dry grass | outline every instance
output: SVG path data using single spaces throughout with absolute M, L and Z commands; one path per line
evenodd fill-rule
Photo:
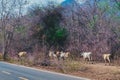
M 85 64 L 78 61 L 71 60 L 67 60 L 65 61 L 60 61 L 58 66 L 57 64 L 57 72 L 58 71 L 64 73 L 73 75 L 77 75 L 78 76 L 90 78 L 92 80 L 120 80 L 120 66 L 109 66 L 108 64 L 106 67 L 104 63 L 89 64 Z M 53 68 L 53 72 L 55 70 L 56 72 L 56 69 L 54 68 Z M 55 67 L 56 67 L 55 65 L 51 67 Z
M 32 55 L 31 57 L 21 60 L 23 61 L 18 61 L 16 57 L 16 59 L 14 58 L 11 59 L 10 57 L 9 62 L 13 63 L 20 64 L 28 66 L 33 66 L 41 69 L 45 69 L 47 70 L 59 72 L 69 74 L 83 77 L 90 78 L 92 80 L 120 80 L 120 66 L 109 66 L 108 64 L 106 67 L 104 63 L 86 64 L 88 63 L 85 64 L 82 62 L 69 59 L 68 59 L 64 61 L 62 60 L 58 61 L 57 59 L 53 60 L 50 60 L 51 65 L 49 66 L 41 66 L 40 64 L 36 65 L 33 64 L 37 63 L 35 61 L 36 57 L 35 59 Z M 41 58 L 40 58 L 36 59 L 38 60 L 40 59 L 41 62 Z
M 68 72 L 72 72 L 85 71 L 89 68 L 88 67 L 78 61 L 66 61 L 64 64 L 65 68 L 64 69 Z

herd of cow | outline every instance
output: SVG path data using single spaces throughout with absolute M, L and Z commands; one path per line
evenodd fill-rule
M 53 51 L 49 51 L 49 57 L 52 58 L 58 58 L 58 60 L 62 59 L 65 60 L 68 56 L 69 58 L 70 52 L 62 52 L 64 51 L 58 52 L 60 51 L 55 52 Z M 92 61 L 93 57 L 92 56 L 92 52 L 84 52 L 79 54 L 83 57 L 84 61 L 90 61 L 88 62 Z M 106 53 L 102 55 L 103 58 L 105 63 L 108 63 L 106 62 L 110 63 L 111 62 L 110 58 L 111 54 L 107 53 Z
M 68 56 L 69 58 L 70 52 L 66 52 L 60 51 L 62 52 L 58 51 L 54 52 L 55 51 L 49 51 L 49 54 L 48 54 L 50 58 L 57 58 L 58 60 L 62 59 L 65 60 Z
M 60 59 L 64 60 L 69 57 L 70 53 L 70 52 L 56 51 L 49 51 L 48 57 L 49 55 L 50 59 L 55 59 L 62 60 Z M 84 53 L 80 53 L 80 54 L 86 62 L 87 59 L 89 62 L 92 61 L 93 56 L 92 58 L 92 52 L 82 52 Z M 107 53 L 102 55 L 105 63 L 108 63 L 106 62 L 110 63 L 111 62 L 110 58 L 111 54 Z M 27 52 L 19 52 L 18 55 L 19 58 L 23 57 L 27 55 Z
M 88 59 L 88 61 L 92 61 L 92 57 L 93 59 L 92 55 L 93 57 L 92 52 L 84 52 L 82 53 L 81 54 L 84 60 Z M 107 61 L 110 65 L 111 61 L 110 58 L 111 54 L 107 53 L 106 53 L 102 55 L 103 58 L 105 63 L 107 63 Z

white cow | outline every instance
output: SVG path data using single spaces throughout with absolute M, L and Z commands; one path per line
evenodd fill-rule
M 57 58 L 57 56 L 54 51 L 49 51 L 49 57 L 52 58 Z
M 81 54 L 84 60 L 88 59 L 90 62 L 92 59 L 92 52 L 85 52 L 81 53 Z
M 60 54 L 60 60 L 62 58 L 64 60 L 69 57 L 70 53 L 71 52 L 65 52 L 61 51 Z

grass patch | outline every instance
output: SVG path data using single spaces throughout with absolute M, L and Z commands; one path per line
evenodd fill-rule
M 0 60 L 3 60 L 3 57 L 1 53 L 0 56 Z
M 119 70 L 117 71 L 112 71 L 112 74 L 116 75 L 120 75 L 120 71 Z
M 64 68 L 66 72 L 73 72 L 84 71 L 88 70 L 88 67 L 84 65 L 78 61 L 68 61 L 64 63 Z

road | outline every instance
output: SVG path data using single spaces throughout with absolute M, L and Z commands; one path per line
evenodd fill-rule
M 37 69 L 23 66 L 19 65 L 12 64 L 5 62 L 0 62 L 0 80 L 91 80 L 89 79 L 79 77 L 71 76 L 72 75 L 67 75 L 59 73 L 47 71 Z

